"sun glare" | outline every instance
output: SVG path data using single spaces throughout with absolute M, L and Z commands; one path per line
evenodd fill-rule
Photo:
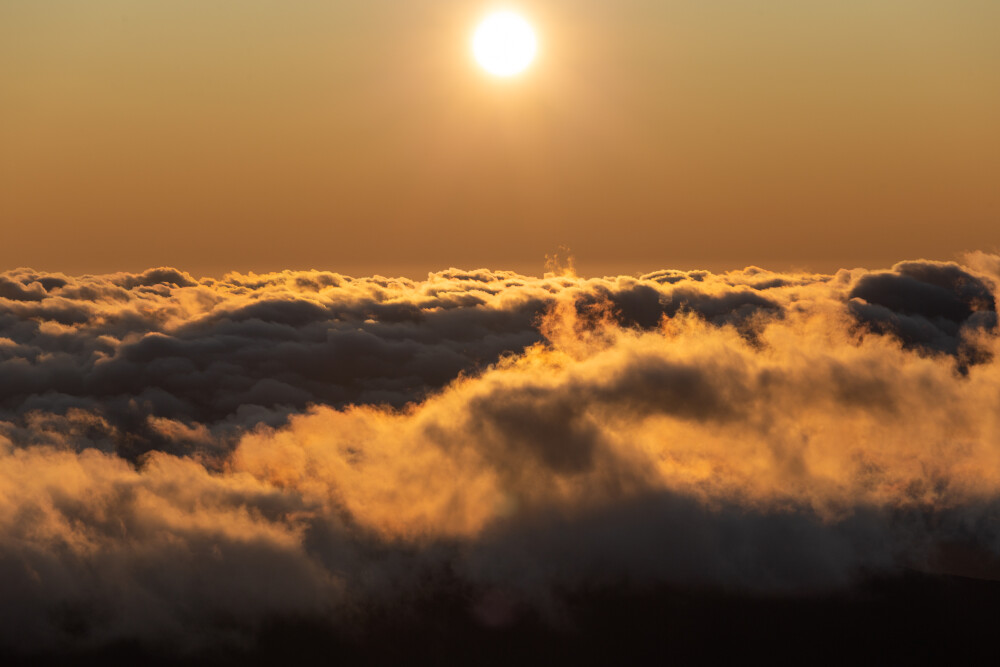
M 533 28 L 522 16 L 510 11 L 499 11 L 489 15 L 480 23 L 473 36 L 472 45 L 474 56 L 481 67 L 491 74 L 501 77 L 511 77 L 524 71 L 533 61 L 537 52 L 537 40 Z

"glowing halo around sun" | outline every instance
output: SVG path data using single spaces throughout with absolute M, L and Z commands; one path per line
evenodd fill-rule
M 476 29 L 472 39 L 472 49 L 476 60 L 483 69 L 497 77 L 511 77 L 521 73 L 529 67 L 536 57 L 538 44 L 534 29 L 528 21 L 517 13 L 507 10 L 492 13 L 485 17 Z

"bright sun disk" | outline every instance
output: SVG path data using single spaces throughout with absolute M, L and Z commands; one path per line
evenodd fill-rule
M 474 56 L 479 64 L 491 74 L 502 77 L 509 77 L 523 72 L 533 61 L 537 52 L 537 40 L 533 28 L 522 16 L 510 11 L 499 11 L 486 17 L 475 31 L 472 43 Z

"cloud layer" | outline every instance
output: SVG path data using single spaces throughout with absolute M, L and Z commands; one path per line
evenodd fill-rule
M 912 261 L 884 271 L 844 270 L 834 275 L 778 274 L 754 268 L 724 273 L 661 271 L 647 275 L 584 279 L 568 274 L 533 278 L 506 272 L 448 270 L 418 281 L 303 271 L 197 280 L 174 269 L 81 278 L 19 269 L 0 276 L 0 591 L 0 645 L 25 650 L 98 646 L 124 640 L 190 647 L 245 639 L 271 617 L 295 616 L 349 624 L 374 609 L 395 608 L 445 581 L 467 592 L 470 616 L 485 624 L 505 623 L 518 607 L 557 618 L 561 595 L 594 587 L 678 585 L 783 593 L 838 589 L 871 574 L 910 568 L 1000 576 L 1000 381 L 996 305 L 1000 258 L 976 253 L 960 264 Z

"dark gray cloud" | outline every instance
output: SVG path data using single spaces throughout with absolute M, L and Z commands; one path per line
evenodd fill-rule
M 995 329 L 997 325 L 996 303 L 992 290 L 984 278 L 973 275 L 958 265 L 921 262 L 904 262 L 895 266 L 892 272 L 880 272 L 863 276 L 849 293 L 852 313 L 868 328 L 879 333 L 892 333 L 909 345 L 923 349 L 958 354 L 966 332 L 977 329 Z

